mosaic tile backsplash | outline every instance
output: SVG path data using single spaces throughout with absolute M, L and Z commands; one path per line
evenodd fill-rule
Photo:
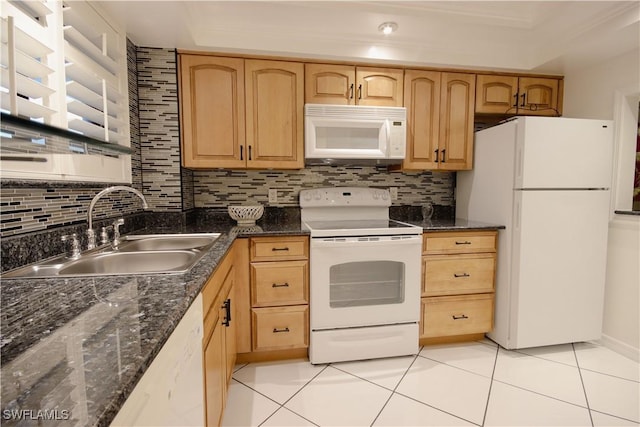
M 194 171 L 195 207 L 209 208 L 224 207 L 230 205 L 253 204 L 258 203 L 266 205 L 286 207 L 299 205 L 298 199 L 300 190 L 319 187 L 350 186 L 375 187 L 383 188 L 398 187 L 398 198 L 393 205 L 418 205 L 428 201 L 438 205 L 451 206 L 454 202 L 454 173 L 432 172 L 389 172 L 372 167 L 322 166 L 313 166 L 297 171 L 244 171 L 234 170 Z M 268 189 L 276 189 L 278 194 L 278 203 L 268 204 Z

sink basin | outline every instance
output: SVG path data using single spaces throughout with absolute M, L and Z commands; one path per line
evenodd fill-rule
M 216 239 L 220 236 L 220 233 L 210 233 L 206 234 L 185 234 L 163 235 L 140 235 L 126 236 L 120 245 L 119 250 L 124 252 L 139 251 L 179 250 L 194 249 L 202 250 L 214 243 Z
M 58 275 L 98 275 L 164 272 L 172 272 L 185 271 L 201 256 L 201 252 L 185 250 L 175 251 L 114 252 L 100 253 L 69 262 L 59 270 Z
M 196 234 L 170 234 L 136 235 L 124 236 L 116 252 L 109 246 L 84 253 L 76 260 L 68 259 L 62 256 L 27 266 L 2 274 L 2 278 L 56 277 L 131 274 L 174 273 L 187 272 L 205 254 L 207 249 L 220 237 L 220 233 L 200 233 Z

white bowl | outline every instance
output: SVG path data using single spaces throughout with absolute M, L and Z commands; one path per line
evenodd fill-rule
M 255 225 L 256 221 L 261 218 L 264 212 L 264 207 L 261 205 L 252 205 L 248 206 L 228 206 L 228 212 L 231 218 L 237 221 L 237 224 L 243 226 L 250 226 Z

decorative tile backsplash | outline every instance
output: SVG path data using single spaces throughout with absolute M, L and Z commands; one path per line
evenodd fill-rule
M 312 166 L 301 170 L 291 171 L 245 171 L 233 170 L 194 171 L 195 206 L 210 208 L 253 203 L 268 204 L 268 189 L 276 189 L 278 194 L 278 202 L 270 206 L 299 206 L 298 198 L 300 190 L 318 187 L 349 186 L 378 187 L 383 188 L 398 187 L 398 198 L 393 205 L 418 205 L 427 201 L 440 205 L 451 206 L 454 202 L 454 173 L 434 172 L 389 172 L 372 167 L 342 166 Z
M 180 155 L 178 102 L 176 60 L 176 52 L 172 49 L 138 47 L 137 54 L 139 118 L 143 180 L 143 191 L 152 211 L 182 211 L 182 192 Z

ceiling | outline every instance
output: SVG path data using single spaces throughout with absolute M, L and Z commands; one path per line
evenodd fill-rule
M 523 71 L 564 74 L 573 67 L 586 67 L 634 50 L 640 51 L 640 1 L 304 1 L 108 1 L 92 2 L 122 25 L 132 42 L 138 46 L 309 58 L 316 58 L 388 64 Z M 385 21 L 397 22 L 399 29 L 387 37 L 378 31 L 378 26 Z

